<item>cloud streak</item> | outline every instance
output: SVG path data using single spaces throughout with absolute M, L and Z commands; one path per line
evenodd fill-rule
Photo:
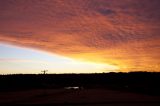
M 0 1 L 0 42 L 7 42 L 23 46 L 28 47 L 36 48 L 63 55 L 78 59 L 91 61 L 104 62 L 111 64 L 115 64 L 123 70 L 130 70 L 134 69 L 139 70 L 160 71 L 159 68 L 160 58 L 159 54 L 160 40 L 160 21 L 159 23 L 160 15 L 160 0 L 93 0 L 52 0 L 53 1 L 47 0 L 40 1 L 31 0 L 23 1 L 25 0 L 7 0 L 3 1 Z

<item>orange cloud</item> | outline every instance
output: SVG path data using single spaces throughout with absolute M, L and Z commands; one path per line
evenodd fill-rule
M 48 0 L 42 1 L 36 1 L 32 0 L 24 1 L 19 0 L 19 1 L 6 0 L 0 2 L 0 42 L 7 42 L 15 44 L 26 47 L 36 48 L 63 55 L 87 61 L 91 61 L 102 62 L 109 64 L 113 64 L 121 67 L 121 71 L 143 70 L 150 71 L 159 71 L 160 58 L 159 54 L 160 40 L 160 24 L 159 20 L 160 16 L 160 4 L 159 0 L 125 0 L 121 1 L 113 0 L 72 0 L 56 0 L 52 1 Z

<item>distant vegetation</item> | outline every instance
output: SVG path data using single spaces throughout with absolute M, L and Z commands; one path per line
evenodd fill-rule
M 0 75 L 0 91 L 7 91 L 16 90 L 35 89 L 39 88 L 46 89 L 58 89 L 62 88 L 69 86 L 77 86 L 85 88 L 83 89 L 102 88 L 113 89 L 118 90 L 122 90 L 132 92 L 143 93 L 151 95 L 160 95 L 160 73 L 153 72 L 131 72 L 129 73 L 112 73 L 92 74 L 37 74 L 25 74 L 5 75 Z

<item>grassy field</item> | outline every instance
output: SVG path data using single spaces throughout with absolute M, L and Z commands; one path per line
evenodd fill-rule
M 116 106 L 114 105 L 121 106 L 160 106 L 160 96 L 152 96 L 134 93 L 118 91 L 105 89 L 82 89 L 76 90 L 56 89 L 31 89 L 33 90 L 16 91 L 4 92 L 0 92 L 0 104 L 3 105 L 28 105 L 34 104 L 35 105 L 43 104 L 47 105 L 46 104 L 55 106 L 56 105 L 61 106 L 66 105 L 71 106 L 69 105 L 84 106 Z

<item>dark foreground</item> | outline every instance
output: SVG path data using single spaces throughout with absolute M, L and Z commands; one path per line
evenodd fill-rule
M 53 74 L 41 75 L 43 74 L 35 75 L 0 75 L 0 105 L 37 105 L 44 104 L 42 105 L 63 106 L 70 106 L 74 105 L 79 106 L 132 106 L 160 106 L 160 73 L 136 72 L 130 73 L 119 73 L 97 74 Z M 73 87 L 77 87 L 77 89 L 71 88 Z
M 1 92 L 0 95 L 0 104 L 3 105 L 30 105 L 32 104 L 37 105 L 41 104 L 45 105 L 62 106 L 69 106 L 73 105 L 80 106 L 124 106 L 160 106 L 160 97 L 158 96 L 153 96 L 145 95 L 134 93 L 118 91 L 111 90 L 105 89 L 88 89 L 76 90 L 56 89 L 36 89 L 34 90 L 19 91 L 5 92 Z

